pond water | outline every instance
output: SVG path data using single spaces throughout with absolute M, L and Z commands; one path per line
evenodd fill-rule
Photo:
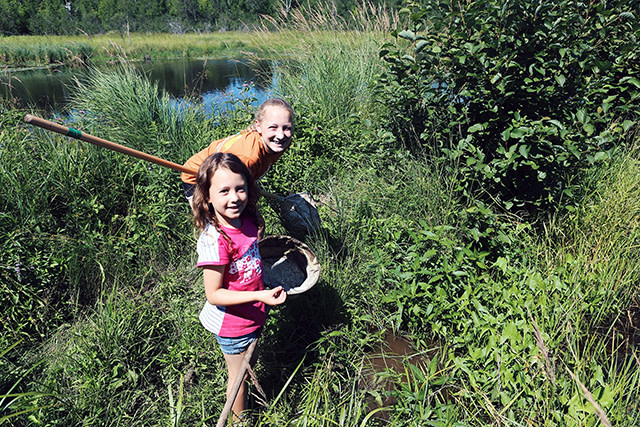
M 214 105 L 221 105 L 232 97 L 241 94 L 256 98 L 258 104 L 270 97 L 271 76 L 258 76 L 246 62 L 224 59 L 226 60 L 177 60 L 157 61 L 138 64 L 136 66 L 148 76 L 151 81 L 158 82 L 159 88 L 166 91 L 170 96 L 178 100 L 187 96 L 200 98 L 207 110 L 211 111 Z M 6 71 L 0 75 L 0 96 L 17 99 L 22 106 L 34 106 L 39 109 L 50 112 L 59 112 L 63 110 L 72 90 L 74 76 L 82 76 L 82 69 L 61 68 L 43 68 L 12 72 Z

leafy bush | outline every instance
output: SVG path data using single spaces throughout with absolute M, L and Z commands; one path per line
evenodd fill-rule
M 638 414 L 629 410 L 627 392 L 639 379 L 636 360 L 632 360 L 630 346 L 633 339 L 621 326 L 621 319 L 632 315 L 640 271 L 635 247 L 638 241 L 638 164 L 632 152 L 598 173 L 598 185 L 574 212 L 550 225 L 543 239 L 535 238 L 530 225 L 499 220 L 491 228 L 472 228 L 477 216 L 486 220 L 492 216 L 475 206 L 458 212 L 463 229 L 422 223 L 419 229 L 398 224 L 383 229 L 381 242 L 374 251 L 384 311 L 395 328 L 410 332 L 423 348 L 439 347 L 445 368 L 427 382 L 429 386 L 442 385 L 451 391 L 442 404 L 456 402 L 460 407 L 473 408 L 458 415 L 474 425 L 490 425 L 496 418 L 534 424 L 583 422 L 590 425 L 596 422 L 598 413 L 617 421 L 614 425 L 634 425 Z M 588 402 L 583 385 L 601 406 L 598 410 Z M 398 401 L 411 399 L 410 391 L 397 390 Z
M 388 69 L 381 77 L 378 87 L 381 101 L 389 111 L 388 127 L 400 141 L 410 148 L 427 147 L 432 155 L 461 170 L 461 189 L 468 195 L 481 194 L 484 200 L 496 200 L 508 208 L 532 210 L 536 207 L 549 208 L 560 202 L 575 203 L 579 175 L 597 161 L 609 157 L 620 136 L 637 123 L 640 100 L 640 23 L 635 2 L 624 0 L 586 4 L 572 0 L 503 2 L 484 0 L 468 3 L 441 1 L 424 3 L 412 2 L 402 11 L 407 20 L 406 26 L 393 32 L 397 40 L 382 47 L 381 56 L 388 62 Z

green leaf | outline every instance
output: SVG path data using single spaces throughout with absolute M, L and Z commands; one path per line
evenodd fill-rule
M 629 130 L 635 123 L 634 121 L 629 120 L 625 120 L 622 125 L 623 129 L 625 132 Z
M 629 77 L 625 77 L 620 80 L 621 83 L 626 82 L 628 82 L 639 88 L 640 88 L 640 80 L 634 77 L 628 76 Z
M 508 339 L 511 345 L 514 346 L 522 341 L 522 337 L 517 327 L 514 322 L 510 322 L 504 327 L 500 342 L 502 344 Z
M 506 258 L 502 257 L 497 257 L 499 258 L 495 261 L 494 265 L 501 269 L 504 272 L 506 272 L 506 270 L 508 263 Z
M 585 123 L 583 126 L 583 128 L 588 136 L 590 136 L 594 133 L 595 129 L 593 125 L 590 123 Z
M 553 119 L 552 119 L 548 121 L 552 124 L 561 130 L 564 129 L 562 123 L 557 120 Z
M 608 157 L 607 153 L 602 151 L 598 152 L 594 155 L 594 160 L 597 161 L 601 160 Z
M 565 82 L 566 82 L 566 78 L 562 75 L 561 74 L 559 75 L 555 75 L 554 77 L 556 81 L 561 87 L 564 86 Z
M 485 127 L 485 125 L 480 123 L 477 123 L 468 128 L 468 132 L 470 133 L 474 133 L 484 129 Z
M 612 391 L 609 385 L 610 384 L 605 384 L 601 393 L 600 394 L 599 401 L 600 405 L 606 408 L 607 407 L 611 406 L 615 401 L 616 393 Z
M 414 32 L 409 30 L 403 30 L 405 31 L 401 31 L 398 35 L 400 37 L 408 40 L 415 41 L 416 37 Z
M 429 43 L 430 42 L 423 40 L 421 40 L 416 43 L 415 52 L 418 53 L 424 49 Z
M 527 132 L 527 128 L 523 127 L 517 127 L 519 128 L 512 129 L 511 132 L 511 137 L 516 138 L 520 138 L 526 134 Z
M 437 353 L 431 360 L 429 364 L 428 370 L 430 376 L 434 376 L 437 371 L 438 367 L 438 360 Z

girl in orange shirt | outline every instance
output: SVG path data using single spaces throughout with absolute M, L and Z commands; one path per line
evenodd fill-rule
M 292 139 L 294 113 L 289 103 L 280 98 L 272 98 L 263 103 L 256 112 L 253 125 L 247 129 L 235 135 L 213 142 L 207 147 L 187 160 L 184 166 L 192 170 L 197 171 L 206 158 L 217 152 L 224 152 L 236 154 L 249 169 L 254 180 L 261 178 L 289 147 Z M 185 173 L 181 173 L 185 195 L 191 204 L 196 180 L 196 176 Z

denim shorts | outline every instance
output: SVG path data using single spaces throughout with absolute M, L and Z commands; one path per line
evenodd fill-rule
M 258 335 L 257 331 L 252 332 L 252 333 L 238 337 L 223 337 L 215 335 L 216 339 L 220 345 L 223 353 L 231 355 L 238 354 L 243 352 L 250 346 L 252 342 L 256 340 Z

